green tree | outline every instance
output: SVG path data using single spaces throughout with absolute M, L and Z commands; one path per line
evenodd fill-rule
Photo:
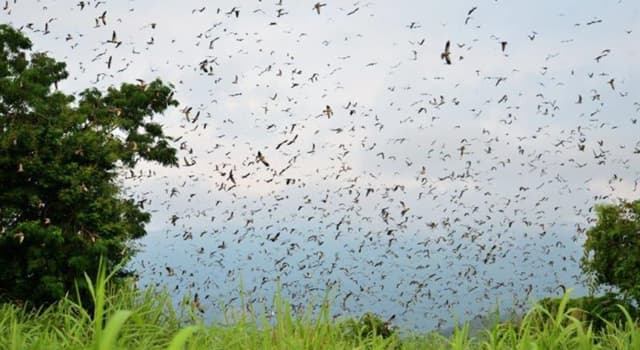
M 584 246 L 584 256 L 582 260 L 582 269 L 593 279 L 592 287 L 607 285 L 617 287 L 624 297 L 630 298 L 640 302 L 640 199 L 632 202 L 622 202 L 616 205 L 609 204 L 596 206 L 597 221 L 596 225 L 587 231 L 587 239 Z
M 177 165 L 176 149 L 169 145 L 171 138 L 164 135 L 161 124 L 153 122 L 153 116 L 178 103 L 173 98 L 172 88 L 157 80 L 150 83 L 126 84 L 101 92 L 94 88 L 83 90 L 77 99 L 58 90 L 56 85 L 68 76 L 64 63 L 58 62 L 44 54 L 31 51 L 32 44 L 29 39 L 7 25 L 0 26 L 0 299 L 29 302 L 36 306 L 52 303 L 74 289 L 77 281 L 81 294 L 87 295 L 83 274 L 96 275 L 100 255 L 104 256 L 107 270 L 130 258 L 134 252 L 128 248 L 129 241 L 145 234 L 144 226 L 150 218 L 134 200 L 124 198 L 116 181 L 121 171 L 133 168 L 140 159 L 155 161 L 163 165 Z

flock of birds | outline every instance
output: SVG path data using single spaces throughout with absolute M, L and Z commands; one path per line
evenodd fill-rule
M 242 282 L 249 302 L 269 302 L 277 284 L 295 304 L 304 305 L 331 287 L 335 314 L 356 314 L 372 310 L 401 324 L 447 326 L 453 313 L 467 319 L 484 316 L 498 300 L 524 309 L 531 298 L 549 296 L 581 280 L 578 267 L 585 230 L 594 223 L 593 204 L 637 196 L 640 174 L 637 77 L 620 65 L 606 65 L 609 60 L 628 58 L 620 48 L 637 40 L 632 23 L 594 17 L 566 24 L 567 39 L 556 35 L 542 23 L 519 38 L 515 29 L 499 37 L 483 27 L 501 3 L 473 6 L 430 28 L 454 32 L 459 39 L 430 33 L 426 28 L 433 17 L 408 10 L 414 16 L 395 28 L 388 14 L 408 12 L 371 2 L 325 3 L 256 0 L 240 4 L 164 7 L 140 0 L 117 5 L 101 1 L 80 1 L 73 7 L 53 2 L 6 1 L 2 16 L 56 58 L 67 61 L 72 78 L 59 88 L 77 92 L 88 84 L 102 88 L 137 79 L 142 82 L 158 77 L 175 84 L 180 107 L 158 117 L 179 150 L 181 167 L 168 169 L 146 164 L 122 174 L 126 192 L 154 216 L 135 266 L 143 282 L 166 285 L 181 295 L 191 295 L 192 305 L 203 312 L 239 306 L 238 288 Z M 608 24 L 620 43 L 595 50 L 590 57 L 579 56 L 579 44 L 603 45 L 591 30 Z

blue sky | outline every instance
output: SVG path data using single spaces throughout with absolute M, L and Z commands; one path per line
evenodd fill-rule
M 372 309 L 386 315 L 399 314 L 398 323 L 430 327 L 455 312 L 465 320 L 487 311 L 496 301 L 526 303 L 529 298 L 558 294 L 558 284 L 575 285 L 584 234 L 578 232 L 592 224 L 594 203 L 639 197 L 640 160 L 638 76 L 640 6 L 637 2 L 573 1 L 506 2 L 502 1 L 393 1 L 327 2 L 318 15 L 313 8 L 315 1 L 283 1 L 281 6 L 274 1 L 166 2 L 150 1 L 88 2 L 82 11 L 75 3 L 55 1 L 12 1 L 0 16 L 32 38 L 35 48 L 67 62 L 71 78 L 59 88 L 76 93 L 89 85 L 104 89 L 125 81 L 161 79 L 174 83 L 181 106 L 158 117 L 171 135 L 183 138 L 175 145 L 193 166 L 163 169 L 151 164 L 140 164 L 139 171 L 152 176 L 121 179 L 128 195 L 143 201 L 153 216 L 140 258 L 146 278 L 163 282 L 180 294 L 193 290 L 217 300 L 232 296 L 242 276 L 247 290 L 280 277 L 296 300 L 335 281 L 338 302 L 351 291 L 358 297 L 337 305 L 337 313 L 357 313 Z M 440 58 L 446 41 L 451 41 L 451 66 Z M 186 273 L 167 279 L 166 266 Z M 256 160 L 258 150 L 268 159 L 269 168 Z M 121 45 L 108 44 L 114 30 Z M 192 106 L 189 122 L 181 109 Z M 256 294 L 268 295 L 273 289 L 256 289 Z M 323 113 L 327 105 L 334 111 L 330 119 Z M 95 19 L 105 12 L 106 25 Z M 236 187 L 227 179 L 233 170 Z M 437 320 L 424 326 L 423 319 Z

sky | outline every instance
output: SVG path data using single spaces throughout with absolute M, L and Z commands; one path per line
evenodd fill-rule
M 145 239 L 136 243 L 141 250 L 133 265 L 141 274 L 141 283 L 167 286 L 177 297 L 199 293 L 210 319 L 223 306 L 234 307 L 240 284 L 252 301 L 270 301 L 277 284 L 295 304 L 306 304 L 332 290 L 335 315 L 356 315 L 372 310 L 404 327 L 419 329 L 449 326 L 454 315 L 461 321 L 481 317 L 497 304 L 525 308 L 532 299 L 559 295 L 563 285 L 586 294 L 579 268 L 585 229 L 594 224 L 593 205 L 638 198 L 640 177 L 640 77 L 635 65 L 640 55 L 640 4 L 633 1 L 358 1 L 324 1 L 317 12 L 314 1 L 83 1 L 8 1 L 0 14 L 1 21 L 19 28 L 33 41 L 35 49 L 67 63 L 70 78 L 58 87 L 74 95 L 91 86 L 103 90 L 127 82 L 159 78 L 174 85 L 179 106 L 155 117 L 176 140 L 181 166 L 168 169 L 142 162 L 132 174 L 123 171 L 124 195 L 137 199 L 153 214 Z M 449 41 L 451 65 L 441 57 Z

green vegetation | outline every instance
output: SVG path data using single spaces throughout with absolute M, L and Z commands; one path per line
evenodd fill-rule
M 640 319 L 640 312 L 634 304 L 625 300 L 621 300 L 617 294 L 613 293 L 607 293 L 601 296 L 588 296 L 577 298 L 573 298 L 569 300 L 567 306 L 575 311 L 572 316 L 585 324 L 590 324 L 595 332 L 599 332 L 605 329 L 610 322 L 621 324 L 626 320 L 627 313 L 635 320 Z M 556 312 L 563 300 L 555 298 L 545 298 L 539 302 L 545 309 L 551 312 Z
M 272 320 L 252 306 L 244 306 L 221 324 L 206 325 L 198 315 L 199 306 L 194 302 L 186 303 L 178 310 L 174 308 L 168 293 L 150 289 L 139 291 L 122 284 L 115 286 L 108 282 L 114 275 L 106 276 L 105 270 L 101 267 L 96 284 L 87 281 L 94 305 L 90 314 L 85 307 L 66 298 L 36 313 L 10 303 L 0 305 L 0 349 L 93 349 L 97 350 L 126 349 L 363 349 L 602 349 L 640 349 L 640 326 L 624 308 L 618 307 L 626 317 L 618 322 L 607 322 L 599 333 L 577 316 L 582 312 L 569 306 L 569 294 L 565 295 L 552 312 L 537 304 L 518 322 L 494 322 L 485 329 L 472 334 L 467 324 L 457 327 L 452 335 L 447 337 L 435 333 L 429 334 L 400 336 L 383 321 L 369 313 L 359 319 L 335 320 L 331 318 L 327 301 L 319 310 L 295 314 L 288 303 L 277 295 L 274 301 L 275 316 Z
M 587 231 L 587 239 L 585 243 L 585 255 L 582 261 L 582 269 L 592 277 L 592 288 L 603 285 L 616 286 L 624 298 L 630 298 L 640 303 L 640 199 L 632 202 L 623 201 L 616 205 L 609 204 L 596 206 L 597 218 L 597 224 Z
M 154 161 L 164 165 L 177 165 L 176 150 L 170 146 L 161 125 L 150 120 L 154 115 L 176 105 L 171 88 L 158 80 L 145 84 L 122 84 L 120 88 L 110 88 L 104 94 L 95 89 L 83 90 L 78 100 L 57 90 L 57 84 L 68 76 L 64 63 L 58 62 L 44 54 L 31 52 L 31 42 L 19 32 L 6 25 L 0 25 L 0 180 L 0 300 L 22 303 L 27 302 L 35 306 L 46 305 L 76 291 L 88 301 L 89 293 L 82 274 L 96 275 L 100 256 L 104 257 L 109 268 L 132 256 L 126 242 L 145 235 L 144 225 L 151 216 L 141 210 L 141 205 L 129 199 L 123 199 L 116 181 L 119 171 L 133 168 L 139 159 Z
M 637 305 L 640 300 L 640 199 L 632 202 L 622 201 L 617 204 L 602 204 L 595 207 L 597 218 L 596 225 L 586 231 L 587 237 L 584 246 L 584 256 L 581 263 L 582 269 L 590 280 L 590 286 L 593 292 L 602 287 L 616 287 L 616 292 L 608 292 L 600 296 L 589 296 L 571 299 L 546 298 L 539 302 L 543 309 L 553 314 L 563 308 L 563 304 L 572 311 L 567 321 L 567 325 L 575 320 L 581 323 L 592 331 L 598 333 L 606 332 L 612 324 L 622 325 L 629 319 L 636 320 L 640 319 L 640 310 Z

